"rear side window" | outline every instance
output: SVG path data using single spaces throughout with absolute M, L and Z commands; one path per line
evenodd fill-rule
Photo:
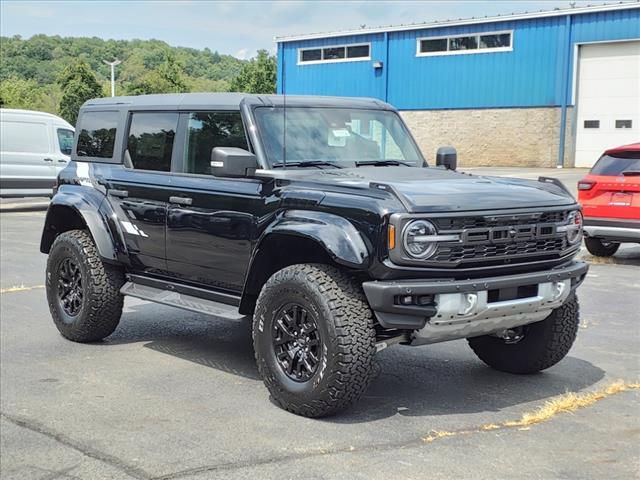
M 79 131 L 77 149 L 76 153 L 80 157 L 113 158 L 113 154 L 118 120 L 118 112 L 113 111 L 99 112 L 85 112 L 80 118 L 78 125 Z
M 60 152 L 66 155 L 71 155 L 73 144 L 74 137 L 74 133 L 72 130 L 61 128 L 57 128 L 57 138 L 59 146 Z
M 173 146 L 178 122 L 178 113 L 153 113 L 133 113 L 131 119 L 127 146 L 133 167 L 137 169 L 160 171 L 170 171 Z
M 623 172 L 629 171 L 640 172 L 640 152 L 626 152 L 616 153 L 615 156 L 607 155 L 603 155 L 597 162 L 592 169 L 590 173 L 595 175 L 610 176 L 617 176 L 623 174 Z
M 4 120 L 1 125 L 0 132 L 0 149 L 5 152 L 36 153 L 49 153 L 50 147 L 48 130 L 46 123 L 26 122 L 17 122 Z
M 211 152 L 214 147 L 235 147 L 249 150 L 241 117 L 240 112 L 195 112 L 190 114 L 188 128 L 188 135 L 185 171 L 189 173 L 204 174 L 210 174 L 210 164 Z

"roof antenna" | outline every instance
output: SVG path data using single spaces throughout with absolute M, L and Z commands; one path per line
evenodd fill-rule
M 286 106 L 286 65 L 285 61 L 284 48 L 282 48 L 282 82 L 283 104 L 283 137 L 282 150 L 283 156 L 282 161 L 283 165 L 283 169 L 286 169 Z

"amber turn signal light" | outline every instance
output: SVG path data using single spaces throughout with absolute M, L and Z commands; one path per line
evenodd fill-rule
M 393 225 L 389 225 L 388 228 L 388 249 L 392 251 L 395 247 L 395 237 L 396 239 L 395 230 L 395 226 Z

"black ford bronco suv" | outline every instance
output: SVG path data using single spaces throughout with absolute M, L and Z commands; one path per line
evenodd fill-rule
M 375 353 L 391 344 L 420 345 L 465 338 L 481 361 L 498 370 L 522 374 L 540 371 L 557 363 L 567 354 L 576 336 L 579 320 L 575 290 L 585 277 L 588 266 L 574 260 L 582 238 L 580 206 L 559 182 L 546 178 L 535 181 L 477 176 L 456 172 L 456 153 L 452 148 L 439 149 L 435 166 L 428 165 L 395 108 L 374 99 L 229 94 L 173 94 L 99 99 L 87 102 L 80 111 L 71 161 L 59 175 L 57 191 L 49 206 L 40 249 L 47 254 L 46 291 L 53 320 L 63 336 L 77 342 L 97 341 L 111 334 L 119 324 L 125 295 L 221 317 L 252 318 L 254 350 L 259 371 L 275 402 L 289 411 L 312 418 L 335 413 L 361 397 L 371 380 Z

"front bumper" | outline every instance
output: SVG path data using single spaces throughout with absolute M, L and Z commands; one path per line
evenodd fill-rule
M 413 330 L 413 344 L 425 344 L 489 334 L 542 320 L 567 300 L 572 292 L 585 278 L 589 266 L 582 262 L 573 262 L 568 266 L 531 274 L 525 274 L 460 281 L 450 280 L 371 281 L 362 283 L 365 295 L 380 324 L 387 329 Z M 411 304 L 402 304 L 406 300 L 410 300 Z
M 628 219 L 615 219 L 592 217 L 585 217 L 584 220 L 583 232 L 586 238 L 598 238 L 609 241 L 626 242 L 640 242 L 640 220 Z

